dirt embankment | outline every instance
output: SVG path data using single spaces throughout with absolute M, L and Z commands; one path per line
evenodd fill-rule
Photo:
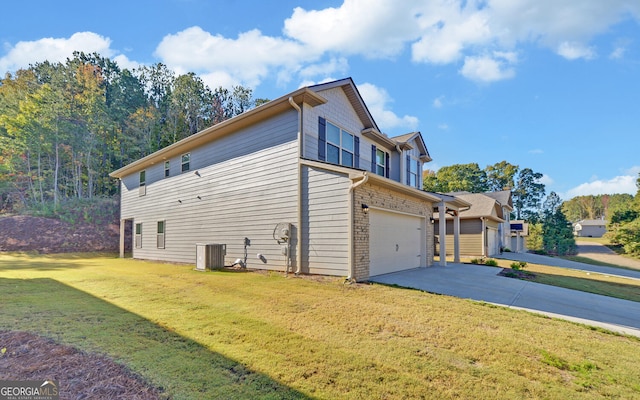
M 101 225 L 85 223 L 72 224 L 56 219 L 20 215 L 18 216 L 0 216 L 0 251 L 35 251 L 41 253 L 97 252 L 117 252 L 119 247 L 119 227 L 117 223 L 99 224 Z

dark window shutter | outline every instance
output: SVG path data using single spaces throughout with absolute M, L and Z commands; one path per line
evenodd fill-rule
M 408 154 L 406 157 L 406 184 L 409 185 L 410 185 L 411 158 Z
M 360 139 L 358 136 L 354 136 L 354 166 L 355 168 L 359 168 L 360 147 Z
M 371 172 L 376 173 L 377 169 L 376 156 L 376 147 L 377 146 L 373 145 L 371 147 Z
M 318 130 L 318 159 L 321 161 L 326 161 L 326 121 L 323 117 L 319 117 Z
M 385 153 L 385 158 L 386 156 L 385 163 L 385 175 L 388 179 L 390 176 L 390 157 L 389 153 Z

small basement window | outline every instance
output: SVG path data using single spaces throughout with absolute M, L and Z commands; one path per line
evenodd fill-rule
M 165 161 L 164 166 L 164 174 L 165 178 L 170 176 L 170 163 L 169 161 Z

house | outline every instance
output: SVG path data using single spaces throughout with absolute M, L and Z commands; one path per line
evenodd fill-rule
M 445 194 L 470 205 L 460 209 L 459 218 L 459 248 L 460 254 L 468 256 L 492 256 L 500 253 L 500 251 L 511 244 L 510 212 L 513 210 L 510 190 L 489 193 L 478 193 L 460 192 Z M 455 248 L 455 216 L 450 213 L 443 215 L 439 213 L 433 213 L 436 236 L 435 251 L 439 253 L 443 242 L 447 249 Z M 440 238 L 444 235 L 446 239 L 444 243 Z M 450 251 L 444 252 L 448 255 L 454 254 Z M 446 224 L 440 224 L 444 217 Z M 445 228 L 441 233 L 441 227 Z
M 508 249 L 513 252 L 520 253 L 527 252 L 528 250 L 526 243 L 527 238 L 529 233 L 529 224 L 523 220 L 510 220 L 510 231 L 511 229 L 510 239 Z
M 421 133 L 415 132 L 393 138 L 380 131 L 351 78 L 300 89 L 197 133 L 115 171 L 109 175 L 121 181 L 121 257 L 125 254 L 124 232 L 128 228 L 134 230 L 132 258 L 197 263 L 198 244 L 224 244 L 224 265 L 240 264 L 246 267 L 299 273 L 341 276 L 360 281 L 375 275 L 433 265 L 433 227 L 430 221 L 433 209 L 443 200 L 422 190 L 421 167 L 431 159 Z
M 601 237 L 607 232 L 606 227 L 606 221 L 602 219 L 596 219 L 592 220 L 581 220 L 574 224 L 574 235 L 580 237 Z

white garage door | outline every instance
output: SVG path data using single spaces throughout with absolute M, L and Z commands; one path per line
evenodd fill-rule
M 423 233 L 422 228 L 422 218 L 408 215 L 378 210 L 371 210 L 369 215 L 370 227 L 370 276 L 378 275 L 408 269 L 421 267 Z
M 488 250 L 488 256 L 493 256 L 499 253 L 499 234 L 497 229 L 490 227 L 487 230 L 488 247 L 487 252 Z

